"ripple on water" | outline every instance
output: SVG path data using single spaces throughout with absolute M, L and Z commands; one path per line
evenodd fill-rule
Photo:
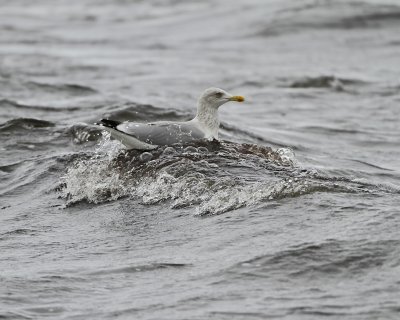
M 300 278 L 313 280 L 315 277 L 334 278 L 353 277 L 385 264 L 385 262 L 391 262 L 398 252 L 399 241 L 395 240 L 371 241 L 345 241 L 329 240 L 320 244 L 303 244 L 291 248 L 287 250 L 269 254 L 247 261 L 243 262 L 232 268 L 230 272 L 237 273 L 244 276 L 263 277 L 288 277 L 293 279 Z

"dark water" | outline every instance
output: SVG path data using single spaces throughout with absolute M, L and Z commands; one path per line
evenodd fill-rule
M 293 319 L 398 319 L 400 315 L 400 3 L 395 1 L 264 1 L 100 1 L 12 1 L 0 1 L 0 319 Z M 217 86 L 247 98 L 246 104 L 227 104 L 221 108 L 221 142 L 159 148 L 151 153 L 127 152 L 91 124 L 103 117 L 119 120 L 188 120 L 194 115 L 196 97 L 208 86 Z

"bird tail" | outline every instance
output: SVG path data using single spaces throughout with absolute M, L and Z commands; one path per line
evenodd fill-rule
M 114 129 L 121 123 L 120 121 L 105 119 L 101 119 L 100 121 L 95 123 L 97 125 L 106 127 Z
M 157 145 L 151 145 L 139 140 L 135 137 L 126 133 L 126 132 L 117 129 L 117 126 L 123 122 L 112 120 L 106 119 L 102 119 L 94 124 L 103 127 L 106 131 L 110 132 L 111 136 L 119 141 L 123 144 L 129 149 L 146 150 L 151 150 L 157 148 Z

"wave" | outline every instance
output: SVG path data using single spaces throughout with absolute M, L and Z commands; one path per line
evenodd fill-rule
M 55 125 L 53 122 L 31 118 L 16 118 L 18 119 L 13 119 L 6 122 L 2 124 L 0 124 L 0 130 L 1 132 L 8 131 L 19 130 L 21 129 L 26 130 L 30 130 L 36 128 L 41 128 L 54 127 Z
M 107 138 L 101 148 L 108 149 L 107 153 L 96 152 L 90 159 L 79 159 L 69 166 L 62 180 L 61 195 L 69 206 L 83 201 L 96 204 L 129 196 L 143 204 L 152 205 L 165 202 L 172 208 L 193 208 L 197 215 L 219 214 L 246 206 L 255 205 L 264 201 L 273 201 L 318 192 L 360 192 L 359 185 L 320 176 L 299 166 L 291 149 L 282 148 L 275 150 L 270 148 L 252 144 L 240 144 L 229 142 L 216 142 L 200 141 L 192 144 L 161 147 L 149 152 L 121 150 L 118 143 Z
M 50 112 L 65 112 L 76 111 L 81 109 L 84 107 L 56 107 L 58 108 L 48 106 L 34 105 L 30 105 L 21 103 L 13 100 L 7 99 L 0 99 L 0 107 L 4 110 L 10 109 L 25 110 L 31 112 L 37 111 Z
M 373 164 L 369 162 L 356 159 L 348 159 L 348 160 L 360 163 L 361 164 L 363 164 L 369 167 L 386 171 L 395 172 L 395 170 L 391 169 L 376 165 L 377 164 Z
M 91 87 L 77 84 L 55 84 L 41 83 L 33 81 L 30 81 L 26 83 L 26 85 L 29 89 L 45 91 L 49 93 L 59 93 L 63 92 L 74 95 L 85 95 L 97 93 L 97 91 Z
M 332 127 L 315 125 L 309 125 L 307 126 L 303 126 L 300 128 L 307 130 L 307 131 L 311 131 L 328 134 L 356 134 L 369 133 L 361 130 L 353 129 L 336 128 Z
M 132 265 L 118 268 L 101 270 L 92 272 L 87 275 L 94 276 L 124 273 L 131 273 L 144 272 L 158 270 L 177 268 L 183 268 L 189 266 L 190 266 L 190 264 L 178 263 L 150 263 L 152 264 L 140 265 Z
M 192 114 L 184 113 L 180 111 L 163 108 L 159 108 L 149 104 L 142 104 L 131 102 L 127 102 L 123 104 L 116 104 L 109 107 L 111 109 L 118 109 L 115 111 L 111 111 L 103 115 L 103 117 L 115 120 L 122 121 L 137 121 L 139 122 L 166 121 L 172 120 L 170 121 L 190 120 L 193 116 Z
M 319 2 L 313 5 L 305 5 L 284 10 L 278 13 L 273 21 L 268 24 L 264 29 L 256 34 L 257 36 L 272 37 L 290 33 L 298 33 L 308 29 L 313 29 L 318 30 L 325 29 L 342 30 L 363 29 L 367 28 L 372 29 L 377 29 L 400 25 L 400 7 L 393 5 L 374 5 L 365 3 L 327 2 Z
M 283 86 L 287 87 L 292 88 L 328 88 L 333 89 L 337 91 L 345 91 L 345 87 L 348 86 L 363 85 L 367 84 L 366 82 L 358 79 L 343 78 L 330 75 L 321 75 L 323 76 L 310 77 L 306 77 L 298 79 L 291 81 Z
M 241 263 L 230 268 L 229 272 L 235 274 L 240 274 L 241 277 L 260 277 L 265 278 L 277 276 L 293 278 L 313 278 L 317 276 L 329 277 L 333 277 L 346 275 L 350 277 L 380 266 L 391 260 L 398 255 L 399 240 L 395 240 L 367 241 L 363 240 L 349 242 L 347 241 L 329 240 L 320 244 L 302 244 L 291 248 L 287 250 L 269 254 L 252 259 Z
M 47 154 L 42 152 L 33 156 L 25 152 L 26 158 L 17 162 L 7 164 L 0 166 L 0 176 L 3 183 L 0 187 L 0 196 L 16 194 L 23 195 L 25 201 L 37 200 L 38 195 L 42 196 L 49 193 L 57 192 L 59 186 L 58 181 L 59 177 L 64 171 L 66 167 L 78 159 L 89 159 L 90 155 L 82 152 L 78 153 L 70 153 L 63 150 L 60 153 L 54 150 Z
M 77 144 L 81 144 L 89 142 L 97 142 L 102 136 L 102 129 L 99 127 L 90 125 L 83 123 L 81 124 L 76 124 L 67 129 L 67 133 L 72 139 L 73 143 Z
M 271 145 L 284 148 L 286 145 L 282 144 L 278 142 L 266 139 L 260 135 L 254 133 L 237 127 L 224 122 L 222 122 L 220 128 L 222 129 L 221 132 L 221 136 L 224 137 L 226 132 L 228 132 L 234 134 L 234 135 L 237 140 L 244 140 L 245 142 L 260 143 L 263 145 Z M 292 149 L 297 150 L 300 148 L 296 146 L 291 146 Z
M 383 10 L 385 11 L 380 12 L 361 14 L 356 14 L 352 16 L 343 18 L 336 21 L 326 22 L 325 24 L 321 24 L 321 26 L 328 28 L 353 29 L 360 28 L 379 28 L 384 25 L 388 25 L 392 24 L 397 25 L 400 23 L 400 8 L 396 6 L 390 7 L 389 6 Z

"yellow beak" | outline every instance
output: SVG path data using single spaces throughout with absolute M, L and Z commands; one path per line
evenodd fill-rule
M 229 98 L 229 101 L 243 102 L 245 100 L 243 96 L 231 96 L 233 97 Z

